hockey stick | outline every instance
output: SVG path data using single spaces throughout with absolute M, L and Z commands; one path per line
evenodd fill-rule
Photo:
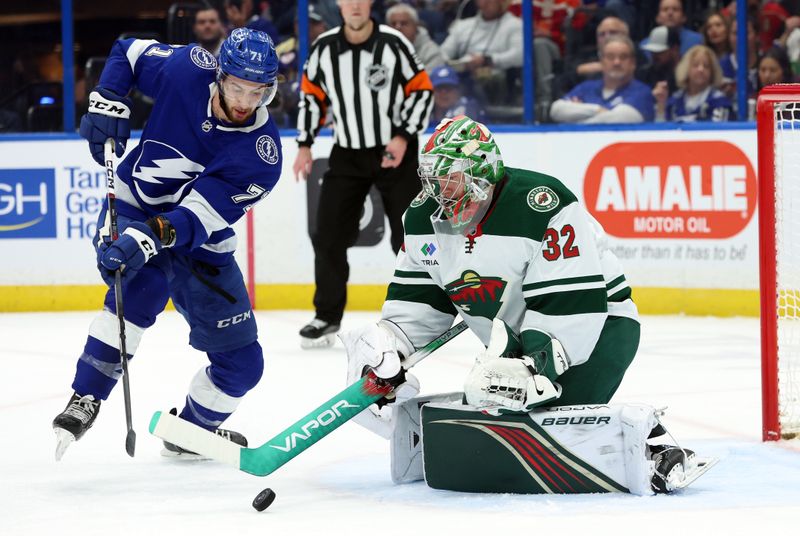
M 380 381 L 371 373 L 351 385 L 287 428 L 257 448 L 242 447 L 198 426 L 168 413 L 155 412 L 149 426 L 150 433 L 162 439 L 212 459 L 229 464 L 245 472 L 258 476 L 267 476 L 390 392 L 392 387 Z M 403 368 L 407 370 L 468 328 L 463 321 L 450 328 L 444 333 L 410 356 L 403 363 Z
M 123 387 L 127 432 L 125 446 L 127 454 L 133 458 L 135 450 L 136 435 L 132 425 L 132 417 L 130 387 L 128 372 L 128 365 L 122 293 L 121 268 L 115 271 L 115 281 L 114 285 L 116 312 L 119 324 L 119 344 L 120 358 L 123 374 Z M 107 196 L 111 235 L 113 241 L 118 239 L 117 215 L 115 197 L 116 190 L 115 159 L 114 149 L 115 145 L 113 138 L 109 138 L 104 145 L 104 152 L 107 181 Z

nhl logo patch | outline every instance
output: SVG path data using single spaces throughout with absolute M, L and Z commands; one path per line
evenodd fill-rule
M 530 208 L 538 212 L 547 212 L 559 205 L 559 199 L 556 193 L 551 189 L 545 186 L 539 186 L 530 191 L 527 197 L 527 202 Z
M 423 190 L 412 200 L 410 204 L 410 208 L 414 208 L 418 207 L 422 205 L 426 202 L 428 198 L 428 194 Z
M 366 83 L 371 90 L 375 92 L 379 91 L 387 87 L 389 82 L 388 71 L 386 67 L 380 64 L 374 64 L 366 67 Z
M 190 56 L 193 63 L 202 69 L 213 70 L 217 68 L 217 62 L 214 56 L 210 52 L 199 46 L 194 46 L 190 52 Z
M 260 158 L 267 163 L 273 165 L 277 163 L 279 155 L 276 143 L 270 136 L 265 135 L 258 138 L 256 142 L 256 149 Z
M 213 126 L 211 122 L 208 119 L 201 124 L 201 128 L 203 132 L 207 133 L 212 130 Z

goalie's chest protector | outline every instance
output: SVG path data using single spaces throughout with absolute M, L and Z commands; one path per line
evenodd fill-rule
M 542 238 L 551 218 L 559 209 L 537 212 L 528 201 L 530 192 L 539 187 L 541 180 L 531 182 L 527 176 L 514 176 L 514 170 L 509 170 L 508 180 L 487 216 L 465 235 L 435 233 L 429 217 L 438 207 L 435 201 L 421 194 L 412 203 L 405 217 L 405 250 L 411 263 L 426 270 L 436 285 L 443 289 L 470 327 L 484 343 L 488 342 L 492 319 L 502 310 L 502 318 L 511 326 L 517 328 L 521 325 L 526 307 L 522 289 L 523 281 L 530 267 L 541 256 Z M 545 186 L 547 191 L 554 192 L 556 185 Z M 569 192 L 558 182 L 563 191 Z

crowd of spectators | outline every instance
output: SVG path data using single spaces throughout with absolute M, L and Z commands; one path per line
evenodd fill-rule
M 728 121 L 737 118 L 736 2 L 704 0 L 533 0 L 533 22 L 534 86 L 537 122 L 592 123 L 634 123 L 654 121 Z M 465 112 L 488 122 L 522 121 L 523 41 L 522 0 L 374 0 L 373 17 L 399 31 L 413 44 L 434 85 L 434 108 L 430 124 Z M 748 0 L 748 57 L 747 96 L 752 102 L 763 85 L 793 81 L 800 70 L 800 1 Z M 245 24 L 267 31 L 276 39 L 282 63 L 283 88 L 272 112 L 286 128 L 295 126 L 298 79 L 296 24 L 289 27 L 274 20 L 275 2 L 262 2 L 252 7 L 252 0 L 225 0 L 228 26 Z M 311 39 L 340 22 L 336 0 L 312 0 L 309 15 Z M 287 0 L 280 7 L 293 4 Z
M 536 122 L 627 123 L 654 121 L 729 121 L 738 117 L 736 40 L 737 36 L 736 1 L 722 0 L 533 0 L 533 36 L 535 108 Z M 373 0 L 372 17 L 398 30 L 413 46 L 435 85 L 435 107 L 431 122 L 466 111 L 491 122 L 521 122 L 523 111 L 523 41 L 522 0 Z M 273 38 L 281 61 L 280 92 L 270 110 L 283 128 L 294 128 L 297 114 L 299 58 L 296 0 L 210 0 L 200 3 L 192 28 L 195 40 L 214 54 L 230 30 L 243 26 L 265 31 Z M 747 0 L 747 79 L 748 115 L 752 120 L 753 100 L 764 85 L 793 81 L 800 72 L 800 0 Z M 348 0 L 310 0 L 309 27 L 311 40 L 341 22 L 337 1 Z

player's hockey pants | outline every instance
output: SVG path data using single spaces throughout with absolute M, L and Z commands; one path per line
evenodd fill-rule
M 214 428 L 235 409 L 243 395 L 258 383 L 263 371 L 263 355 L 257 340 L 256 324 L 241 273 L 233 258 L 217 267 L 165 249 L 144 266 L 123 288 L 123 300 L 126 325 L 126 348 L 129 358 L 133 356 L 145 329 L 153 325 L 157 316 L 171 297 L 176 308 L 190 325 L 189 343 L 196 349 L 206 351 L 211 365 L 199 371 L 192 381 L 182 417 L 206 428 Z M 113 287 L 105 296 L 104 309 L 92 323 L 84 350 L 78 361 L 73 388 L 80 395 L 91 394 L 98 399 L 106 399 L 122 373 L 119 360 L 118 324 Z
M 608 403 L 619 386 L 626 371 L 635 356 L 639 344 L 640 334 L 640 323 L 628 317 L 608 316 L 596 346 L 587 362 L 570 368 L 556 380 L 562 387 L 562 394 L 556 405 L 597 404 Z

